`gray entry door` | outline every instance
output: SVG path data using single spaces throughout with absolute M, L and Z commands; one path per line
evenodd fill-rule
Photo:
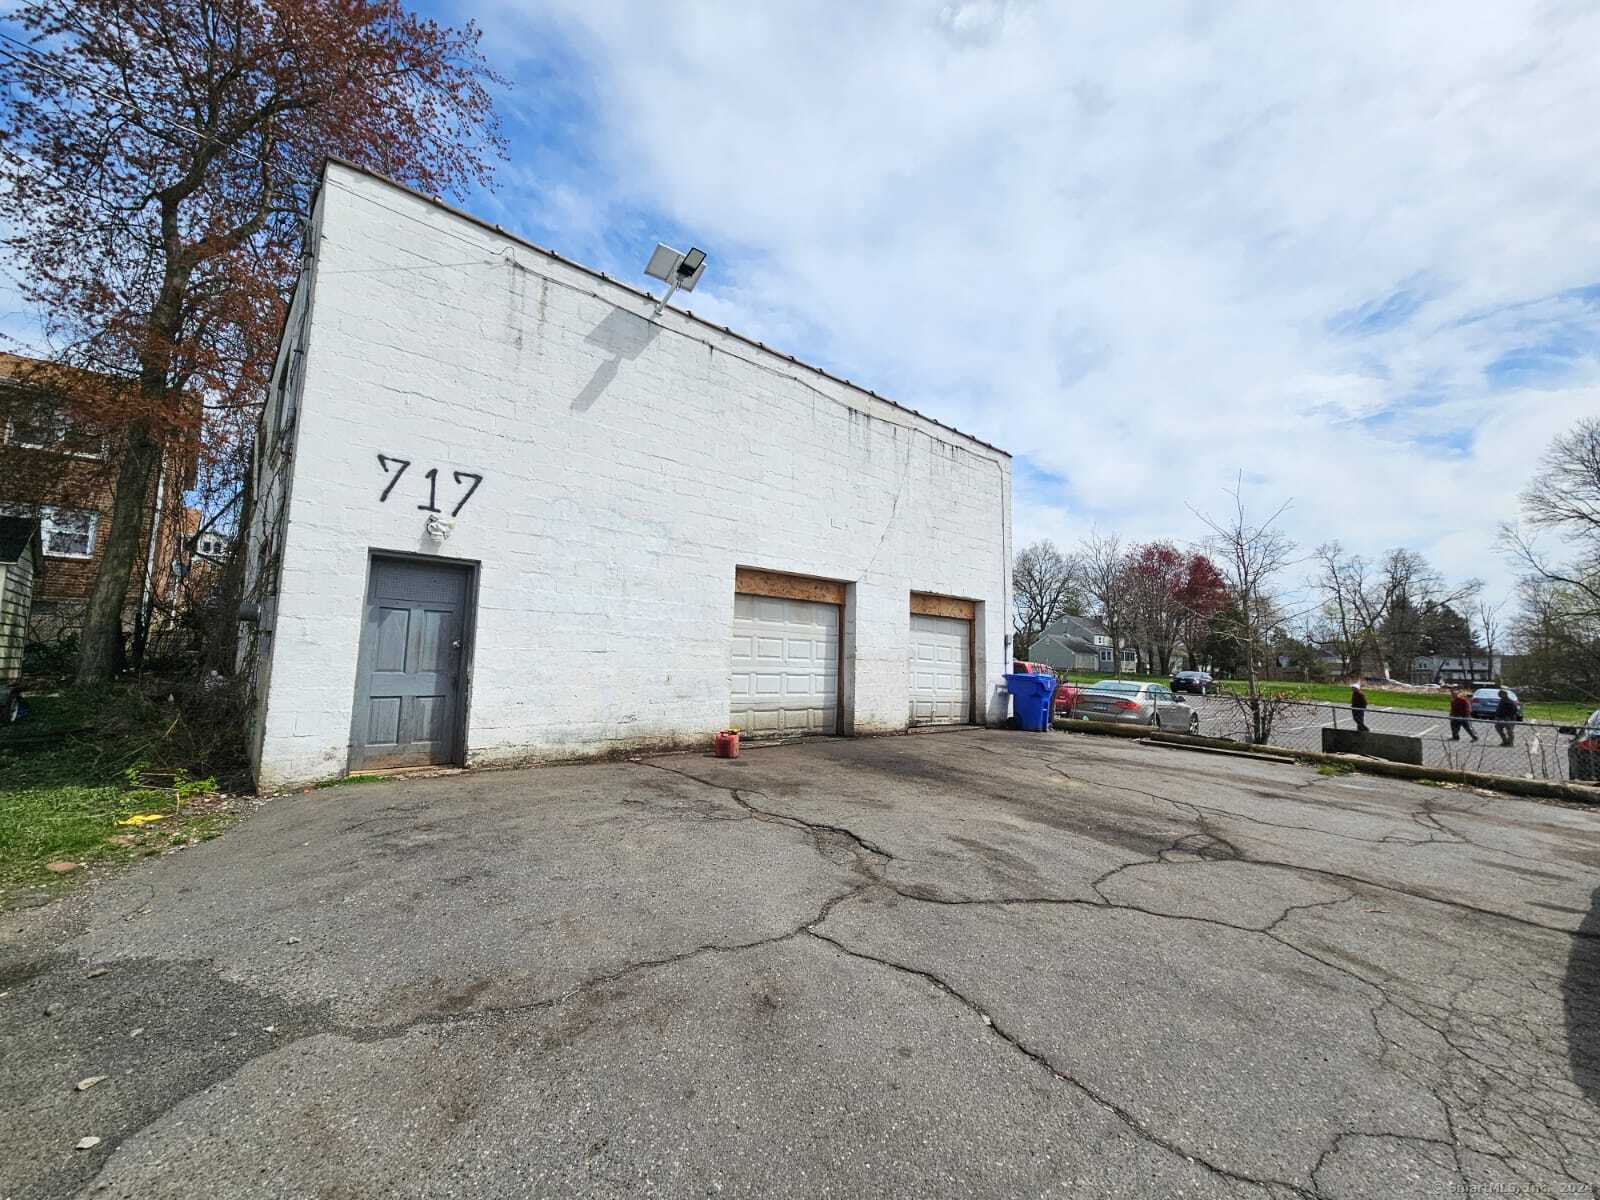
M 359 659 L 350 759 L 350 769 L 419 766 L 454 762 L 462 696 L 462 671 L 469 571 L 463 566 L 432 561 L 377 558 L 372 560 Z

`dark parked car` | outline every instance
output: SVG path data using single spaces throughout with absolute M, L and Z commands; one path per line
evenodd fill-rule
M 1568 748 L 1569 778 L 1575 781 L 1600 782 L 1600 709 L 1589 716 L 1585 724 L 1572 731 L 1573 739 Z
M 1173 674 L 1169 685 L 1173 692 L 1188 692 L 1202 695 L 1220 693 L 1220 686 L 1209 673 L 1198 671 L 1181 671 Z
M 1494 687 L 1482 687 L 1473 692 L 1470 704 L 1472 717 L 1482 720 L 1491 720 L 1496 717 L 1501 689 Z M 1523 718 L 1523 713 L 1519 698 L 1515 692 L 1505 689 L 1516 708 L 1514 719 L 1520 722 Z

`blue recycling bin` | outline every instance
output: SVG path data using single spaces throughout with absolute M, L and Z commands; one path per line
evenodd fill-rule
M 1050 708 L 1057 682 L 1054 676 L 1046 674 L 1004 674 L 1007 688 L 1013 698 L 1013 711 L 1019 727 L 1027 731 L 1047 731 L 1050 726 Z

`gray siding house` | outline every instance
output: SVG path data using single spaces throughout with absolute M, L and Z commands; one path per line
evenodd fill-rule
M 1111 674 L 1116 672 L 1116 654 L 1110 635 L 1100 622 L 1091 618 L 1069 616 L 1052 623 L 1030 646 L 1029 659 L 1061 670 Z M 1123 673 L 1133 672 L 1137 664 L 1137 649 L 1126 645 L 1121 648 Z
M 38 519 L 0 515 L 0 700 L 4 699 L 8 685 L 20 677 L 27 630 L 36 582 L 42 571 L 41 535 Z

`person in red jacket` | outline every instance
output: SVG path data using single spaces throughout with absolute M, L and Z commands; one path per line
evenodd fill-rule
M 1458 687 L 1451 688 L 1450 715 L 1451 739 L 1459 741 L 1462 731 L 1466 732 L 1474 743 L 1478 740 L 1471 721 L 1471 708 L 1469 696 Z

